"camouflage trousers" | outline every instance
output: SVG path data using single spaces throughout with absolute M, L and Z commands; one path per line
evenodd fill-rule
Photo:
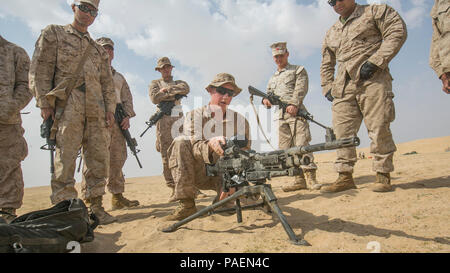
M 377 172 L 388 173 L 394 171 L 393 160 L 393 156 L 396 148 L 390 128 L 390 124 L 395 118 L 395 109 L 393 101 L 394 95 L 392 91 L 392 78 L 388 71 L 377 71 L 371 79 L 361 84 L 357 84 L 351 81 L 347 83 L 342 98 L 336 98 L 333 102 L 332 110 L 333 116 L 333 125 L 337 139 L 356 136 L 363 120 L 367 128 L 369 137 L 371 141 L 370 151 L 373 155 L 373 171 Z M 352 172 L 357 159 L 356 148 L 346 148 L 337 150 L 337 158 L 335 164 L 335 168 L 337 172 Z
M 210 177 L 206 176 L 206 170 L 205 163 L 202 156 L 194 155 L 192 145 L 189 139 L 182 137 L 176 137 L 169 148 L 168 153 L 170 156 L 169 161 L 169 165 L 175 185 L 174 200 L 189 199 L 194 199 L 198 190 L 213 190 L 220 193 L 221 189 L 221 177 Z
M 1 153 L 0 162 L 0 208 L 11 208 L 16 209 L 21 208 L 24 194 L 24 184 L 21 166 L 21 162 L 25 159 L 28 154 L 28 149 L 26 141 L 23 136 L 24 130 L 21 125 L 8 125 L 0 124 L 0 155 Z
M 122 170 L 127 158 L 127 152 L 126 141 L 116 121 L 110 130 L 110 148 L 109 146 L 110 158 L 109 173 L 106 182 L 106 186 L 108 190 L 111 194 L 117 194 L 124 193 L 125 189 L 125 178 Z M 87 186 L 85 177 L 83 176 L 82 184 L 82 188 L 86 190 Z M 84 165 L 83 173 L 85 173 L 86 165 Z
M 177 117 L 167 116 L 165 115 L 162 119 L 158 121 L 156 131 L 156 147 L 157 151 L 161 153 L 161 155 L 163 166 L 163 173 L 167 186 L 171 188 L 175 187 L 175 183 L 170 170 L 169 165 L 169 157 L 168 150 L 174 138 L 172 135 L 172 127 L 178 125 L 176 124 L 181 119 L 179 118 L 183 118 L 182 114 Z M 180 125 L 180 130 L 182 130 L 182 125 Z
M 293 117 L 289 114 L 285 113 L 285 119 L 279 119 L 279 149 L 287 149 L 296 146 L 304 146 L 309 145 L 311 139 L 311 135 L 309 125 L 307 121 L 302 118 L 297 117 Z M 314 162 L 314 158 L 313 154 L 306 154 L 311 158 L 311 163 L 307 166 L 302 166 L 302 169 L 307 170 L 314 170 L 318 168 Z
M 74 186 L 75 182 L 74 175 L 78 151 L 82 148 L 82 154 L 84 161 L 83 176 L 86 182 L 82 184 L 82 197 L 85 199 L 100 196 L 105 194 L 106 177 L 109 171 L 109 157 L 110 135 L 104 117 L 90 118 L 85 116 L 85 102 L 84 94 L 78 91 L 73 91 L 70 98 L 63 115 L 60 120 L 56 137 L 55 162 L 55 173 L 52 177 L 51 184 L 52 191 L 51 200 L 53 204 L 69 199 L 77 198 L 77 192 Z

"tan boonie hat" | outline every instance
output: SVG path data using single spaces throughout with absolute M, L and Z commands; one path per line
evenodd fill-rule
M 110 38 L 104 37 L 102 37 L 96 40 L 96 41 L 99 45 L 104 46 L 108 45 L 112 47 L 114 50 L 114 43 Z
M 163 68 L 165 65 L 169 65 L 173 67 L 169 58 L 167 57 L 164 57 L 160 58 L 157 62 L 157 66 L 155 68 L 156 72 L 159 69 Z
M 79 2 L 91 4 L 93 6 L 98 10 L 100 0 L 77 0 L 74 2 Z
M 234 87 L 234 93 L 233 97 L 237 96 L 243 90 L 237 86 L 235 82 L 235 78 L 230 74 L 224 73 L 218 73 L 213 80 L 206 88 L 207 89 L 212 86 L 215 87 L 219 87 L 227 83 L 231 83 Z
M 276 43 L 270 46 L 272 48 L 272 52 L 273 56 L 281 55 L 286 53 L 287 51 L 287 43 L 285 42 L 278 42 L 280 43 Z

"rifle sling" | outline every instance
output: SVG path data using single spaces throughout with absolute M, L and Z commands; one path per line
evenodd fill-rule
M 68 98 L 69 100 L 70 95 L 74 88 L 79 75 L 89 55 L 92 45 L 90 41 L 87 47 L 84 52 L 82 57 L 76 68 L 75 72 L 73 73 L 72 77 L 69 82 L 65 91 L 66 95 L 66 100 L 59 100 L 56 107 L 55 112 L 55 118 L 51 131 L 50 139 L 55 139 L 59 121 L 63 114 L 67 103 Z
M 257 120 L 258 126 L 266 141 L 271 147 L 274 150 L 276 150 L 270 142 L 267 137 L 262 128 L 260 121 L 260 119 L 253 102 L 253 95 L 250 96 L 250 101 L 252 106 Z

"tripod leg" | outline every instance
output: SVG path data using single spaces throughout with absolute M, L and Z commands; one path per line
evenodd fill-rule
M 185 224 L 190 222 L 199 217 L 204 215 L 213 210 L 224 205 L 228 202 L 236 200 L 243 195 L 244 195 L 244 190 L 242 189 L 230 196 L 218 202 L 207 207 L 188 217 L 180 221 L 169 227 L 162 230 L 164 232 L 173 232 L 180 227 Z
M 236 201 L 236 209 L 237 221 L 238 223 L 242 223 L 242 209 L 239 198 L 237 198 Z
M 311 245 L 306 241 L 307 240 L 301 239 L 299 240 L 296 236 L 294 232 L 291 227 L 287 221 L 287 219 L 283 213 L 278 205 L 276 196 L 274 194 L 270 187 L 265 186 L 267 187 L 264 187 L 264 194 L 267 199 L 267 201 L 271 208 L 277 215 L 281 222 L 291 242 L 296 245 L 309 246 Z

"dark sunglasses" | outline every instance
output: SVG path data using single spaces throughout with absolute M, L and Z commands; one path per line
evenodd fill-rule
M 235 96 L 234 95 L 234 90 L 233 90 L 220 86 L 221 87 L 216 87 L 216 91 L 220 94 L 223 95 L 227 94 L 231 97 Z
M 335 6 L 337 1 L 341 2 L 345 0 L 328 0 L 328 4 L 333 7 Z
M 91 13 L 89 14 L 93 17 L 96 17 L 98 14 L 98 10 L 94 9 L 92 9 L 88 6 L 83 4 L 78 4 L 80 5 L 74 5 L 77 6 L 82 12 L 87 13 Z

